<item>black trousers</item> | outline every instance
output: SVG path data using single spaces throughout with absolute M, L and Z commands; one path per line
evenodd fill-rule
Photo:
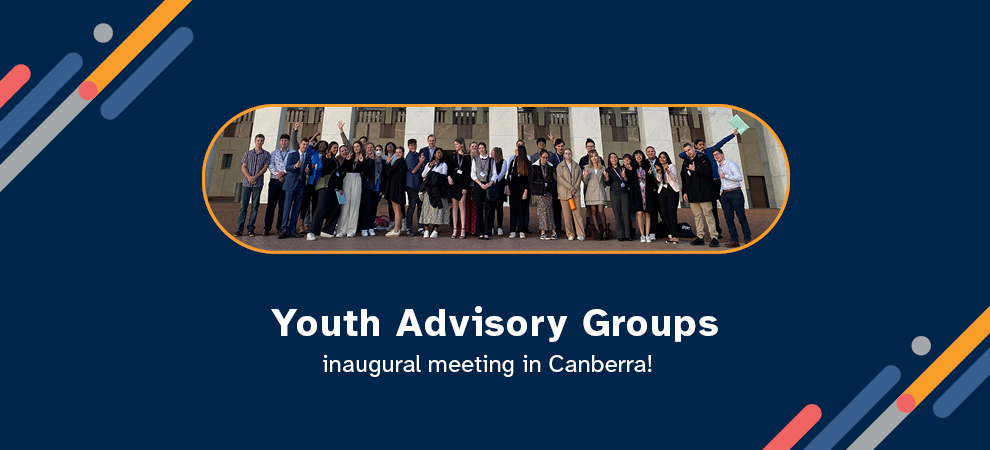
M 487 190 L 483 189 L 479 186 L 475 184 L 474 189 L 474 197 L 476 213 L 476 234 L 481 235 L 494 235 L 494 213 L 493 202 L 487 201 Z M 497 189 L 497 186 L 492 186 L 491 189 Z
M 509 213 L 510 232 L 527 232 L 527 228 L 525 228 L 525 219 L 522 215 L 524 210 L 529 208 L 528 200 L 522 200 L 522 193 L 517 193 L 513 192 L 509 197 L 509 202 L 510 206 Z
M 554 187 L 552 192 L 552 196 L 553 202 L 552 201 L 554 215 L 554 219 L 555 233 L 563 235 L 566 232 L 562 226 L 561 218 L 562 220 L 562 207 L 556 188 Z
M 711 201 L 712 211 L 713 216 L 716 227 L 716 232 L 718 235 L 722 235 L 722 230 L 721 225 L 719 219 L 718 206 L 718 202 L 720 198 L 719 193 L 721 189 L 721 179 L 714 179 L 712 185 L 712 191 L 713 200 Z
M 318 197 L 315 189 L 315 185 L 307 185 L 305 188 L 302 205 L 301 204 L 299 219 L 304 221 L 304 225 L 307 216 L 312 219 L 318 204 Z
M 495 215 L 495 228 L 503 228 L 502 225 L 504 217 L 504 202 L 500 200 L 497 203 L 493 204 Z M 499 189 L 503 189 L 504 194 L 504 187 L 500 186 Z M 510 216 L 511 219 L 511 213 Z
M 358 230 L 369 230 L 375 228 L 375 220 L 377 216 L 377 211 L 381 198 L 380 193 L 373 191 L 370 189 L 362 189 L 361 208 L 359 211 L 359 225 Z
M 650 227 L 651 233 L 661 236 L 666 235 L 665 231 L 661 229 L 661 222 L 658 206 L 652 211 L 648 211 L 648 219 L 650 222 Z M 659 194 L 655 191 L 658 186 L 654 186 L 647 194 L 652 197 L 654 206 L 659 204 Z
M 414 217 L 417 223 L 422 207 L 422 200 L 419 199 L 417 189 L 409 188 L 407 186 L 406 190 L 408 203 L 405 216 L 407 230 L 414 232 L 416 231 L 413 227 Z
M 629 195 L 628 192 L 620 195 L 610 194 L 615 224 L 615 231 L 617 239 L 632 239 L 631 228 L 631 219 L 629 207 Z
M 336 190 L 332 187 L 316 191 L 317 204 L 311 225 L 311 231 L 318 236 L 321 231 L 330 234 L 335 234 L 335 227 L 340 215 L 341 209 L 337 199 Z
M 282 188 L 283 183 L 276 179 L 270 179 L 268 193 L 266 210 L 263 230 L 268 233 L 272 228 L 273 217 L 275 220 L 276 230 L 281 230 L 283 211 L 285 204 L 285 196 Z M 277 217 L 275 214 L 276 206 L 279 211 Z
M 663 232 L 657 231 L 657 236 L 669 236 L 678 237 L 680 228 L 678 224 L 677 211 L 678 203 L 681 197 L 679 193 L 674 191 L 669 187 L 662 189 L 659 195 L 659 204 L 660 216 L 665 227 Z

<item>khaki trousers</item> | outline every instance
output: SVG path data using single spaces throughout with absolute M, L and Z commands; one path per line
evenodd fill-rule
M 579 207 L 572 211 L 570 208 L 568 200 L 560 200 L 562 215 L 561 221 L 563 222 L 566 234 L 569 238 L 577 236 L 584 238 L 585 220 L 583 212 L 584 208 Z
M 707 221 L 710 238 L 714 238 L 717 236 L 716 229 L 711 203 L 709 202 L 703 202 L 697 203 L 693 202 L 689 204 L 695 219 L 695 233 L 698 238 L 705 240 L 704 225 Z

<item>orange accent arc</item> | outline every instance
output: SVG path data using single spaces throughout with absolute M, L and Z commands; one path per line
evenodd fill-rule
M 112 80 L 148 45 L 192 0 L 166 0 L 157 7 L 123 42 L 86 78 L 86 82 L 95 83 L 97 95 L 112 82 Z
M 230 240 L 247 249 L 264 254 L 409 254 L 417 255 L 422 254 L 544 254 L 720 254 L 728 254 L 743 250 L 756 244 L 774 228 L 782 216 L 789 199 L 791 179 L 791 173 L 788 158 L 782 142 L 775 131 L 762 119 L 745 109 L 726 104 L 531 104 L 375 104 L 265 104 L 246 109 L 232 117 L 219 129 L 210 143 L 203 160 L 201 186 L 205 205 L 215 224 Z M 744 247 L 715 251 L 700 251 L 696 250 L 678 251 L 608 250 L 590 251 L 586 250 L 562 251 L 479 251 L 447 250 L 425 251 L 420 250 L 394 251 L 360 250 L 323 250 L 303 251 L 269 250 L 252 247 L 237 239 L 223 227 L 210 207 L 206 185 L 206 170 L 210 152 L 223 131 L 239 117 L 256 110 L 271 107 L 372 107 L 378 107 L 633 107 L 709 107 L 728 108 L 741 111 L 758 121 L 772 134 L 780 146 L 787 173 L 787 183 L 784 199 L 777 216 L 764 233 L 754 239 Z

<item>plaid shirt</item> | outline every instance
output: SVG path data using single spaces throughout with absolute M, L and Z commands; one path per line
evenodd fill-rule
M 247 165 L 247 171 L 249 175 L 253 176 L 258 174 L 262 168 L 269 164 L 271 157 L 269 152 L 263 150 L 257 153 L 254 149 L 250 149 L 242 158 L 241 165 Z M 242 181 L 242 187 L 263 187 L 263 177 L 258 177 L 252 184 L 247 177 L 244 177 Z

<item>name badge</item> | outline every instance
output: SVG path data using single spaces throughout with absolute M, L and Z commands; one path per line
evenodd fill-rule
M 458 169 L 457 172 L 459 175 L 464 173 L 463 172 L 461 169 L 460 169 Z
M 481 172 L 480 175 L 482 177 L 484 177 L 486 175 L 485 172 Z
M 624 182 L 620 182 L 620 186 L 621 188 L 625 188 L 625 186 Z

